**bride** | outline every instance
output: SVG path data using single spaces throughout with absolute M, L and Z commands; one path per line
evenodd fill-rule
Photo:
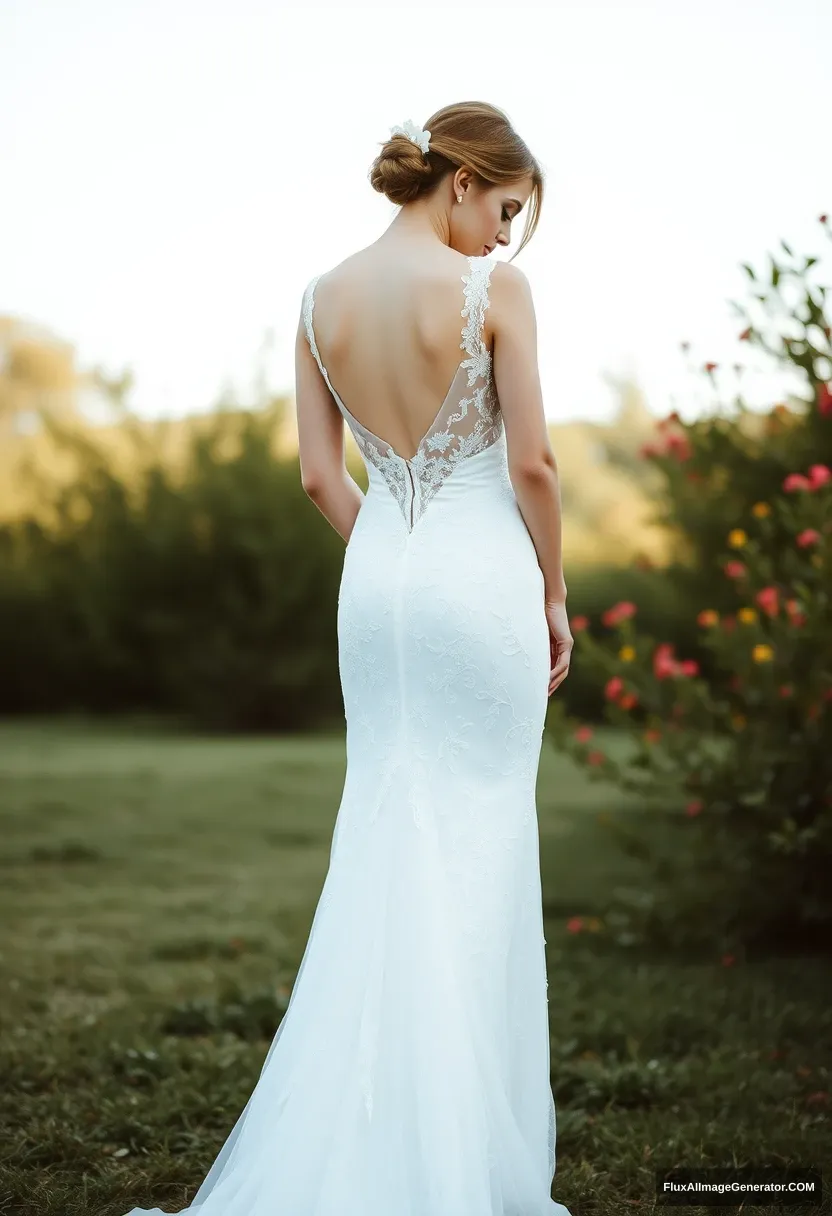
M 548 698 L 568 674 L 572 646 L 561 557 L 560 491 L 545 420 L 537 364 L 535 315 L 527 278 L 516 266 L 488 259 L 496 246 L 509 246 L 513 221 L 532 199 L 522 247 L 536 228 L 543 191 L 542 169 L 501 110 L 471 101 L 442 108 L 420 127 L 394 127 L 371 167 L 370 184 L 401 208 L 381 238 L 309 282 L 302 296 L 296 348 L 296 390 L 301 478 L 307 495 L 346 542 L 337 613 L 340 674 L 345 708 L 347 768 L 326 877 L 291 997 L 253 1092 L 188 1209 L 200 1216 L 570 1216 L 551 1196 L 555 1167 L 555 1108 L 550 1082 L 548 1002 L 535 789 Z M 368 490 L 364 495 L 344 467 L 344 420 L 367 466 Z M 159 1209 L 134 1208 L 127 1216 L 168 1216 Z

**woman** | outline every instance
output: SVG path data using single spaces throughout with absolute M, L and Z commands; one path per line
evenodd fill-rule
M 547 699 L 568 673 L 571 649 L 561 557 L 560 495 L 538 380 L 534 310 L 526 277 L 512 265 L 487 260 L 495 245 L 509 246 L 512 223 L 532 197 L 535 210 L 521 249 L 536 225 L 544 185 L 540 167 L 501 111 L 485 103 L 463 103 L 438 110 L 426 127 L 395 127 L 371 168 L 371 184 L 402 208 L 381 238 L 306 286 L 299 319 L 296 359 L 300 467 L 305 492 L 347 542 L 338 605 L 339 660 L 347 727 L 347 770 L 327 875 L 292 995 L 250 1099 L 187 1211 L 206 1216 L 570 1216 L 550 1195 L 555 1168 L 555 1111 L 549 1076 L 549 1033 L 535 791 Z M 365 496 L 344 468 L 344 419 L 365 460 L 370 485 Z

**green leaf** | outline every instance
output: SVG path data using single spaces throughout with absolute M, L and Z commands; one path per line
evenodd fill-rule
M 789 256 L 793 256 L 793 253 L 791 249 L 784 240 L 781 240 L 781 246 L 784 250 Z
M 756 277 L 753 268 L 749 264 L 745 263 L 741 263 L 742 268 L 745 270 L 749 277 L 752 281 L 756 281 Z

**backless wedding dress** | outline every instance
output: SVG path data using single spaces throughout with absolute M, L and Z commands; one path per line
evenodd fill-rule
M 550 1198 L 555 1169 L 555 1110 L 550 1078 L 548 1003 L 535 790 L 548 694 L 550 650 L 542 571 L 509 480 L 505 434 L 483 330 L 492 261 L 472 256 L 461 279 L 461 362 L 432 424 L 412 458 L 404 458 L 359 422 L 335 392 L 319 354 L 313 327 L 315 276 L 303 294 L 303 318 L 311 351 L 365 461 L 369 484 L 345 551 L 337 615 L 340 672 L 345 706 L 347 767 L 327 873 L 287 1009 L 270 1047 L 255 1089 L 187 1211 L 203 1216 L 570 1216 L 566 1207 Z M 169 1216 L 160 1209 L 134 1209 L 126 1216 Z

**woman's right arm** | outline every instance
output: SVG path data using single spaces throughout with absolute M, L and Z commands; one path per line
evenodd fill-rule
M 562 508 L 556 459 L 550 443 L 543 406 L 537 355 L 537 324 L 530 286 L 524 273 L 511 263 L 498 263 L 491 273 L 489 311 L 493 334 L 492 368 L 505 428 L 509 473 L 520 510 L 534 544 L 544 579 L 544 596 L 547 604 L 564 604 L 567 594 L 562 565 Z

